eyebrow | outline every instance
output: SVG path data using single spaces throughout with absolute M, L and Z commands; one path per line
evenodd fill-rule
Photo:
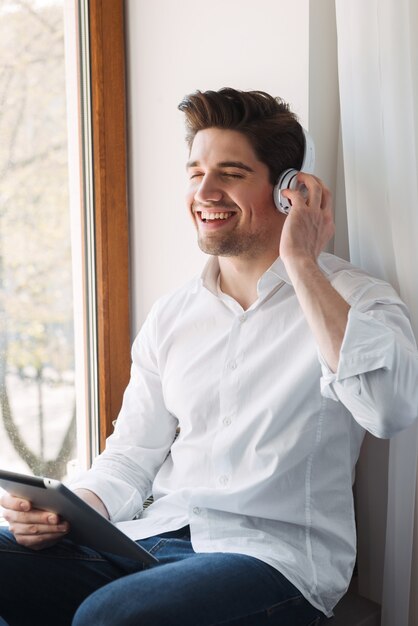
M 251 167 L 240 161 L 225 161 L 217 163 L 217 167 L 222 168 L 226 168 L 231 167 L 241 169 L 252 173 L 255 171 Z M 197 167 L 200 165 L 199 161 L 190 161 L 186 163 L 186 169 L 193 167 Z

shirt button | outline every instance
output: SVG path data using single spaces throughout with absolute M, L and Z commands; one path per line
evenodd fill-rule
M 223 420 L 223 424 L 226 426 L 232 425 L 231 424 L 232 421 L 230 417 L 225 417 Z
M 226 486 L 227 485 L 229 481 L 229 477 L 226 475 L 221 475 L 219 478 L 219 482 L 222 486 Z
M 246 321 L 247 317 L 244 313 L 243 315 L 240 316 L 239 320 L 242 324 L 243 323 Z
M 237 368 L 237 364 L 236 361 L 232 361 L 229 366 L 231 370 L 235 370 Z
M 202 510 L 198 507 L 194 507 L 193 509 L 193 513 L 196 515 L 200 515 L 201 511 Z

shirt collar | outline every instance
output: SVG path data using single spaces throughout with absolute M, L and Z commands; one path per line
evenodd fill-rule
M 260 278 L 257 285 L 257 291 L 259 298 L 266 296 L 282 282 L 293 285 L 288 275 L 287 271 L 281 258 L 279 256 Z M 219 297 L 218 281 L 220 270 L 218 256 L 211 256 L 204 267 L 201 276 L 201 284 L 217 297 Z M 326 255 L 322 253 L 318 258 L 318 265 L 327 277 L 331 272 L 326 263 Z
M 259 296 L 266 295 L 282 281 L 292 286 L 292 283 L 282 260 L 279 256 L 260 278 L 257 285 L 257 291 Z M 218 256 L 211 256 L 204 267 L 201 276 L 201 284 L 215 295 L 219 296 L 218 285 L 218 281 L 220 270 Z M 323 252 L 318 258 L 318 265 L 327 277 L 331 272 L 326 262 L 326 256 Z
M 258 282 L 257 287 L 258 297 L 265 296 L 281 282 L 283 281 L 291 285 L 291 283 L 284 265 L 280 257 L 278 257 L 268 270 L 261 276 Z M 220 271 L 218 257 L 215 256 L 211 256 L 204 267 L 201 276 L 202 285 L 216 296 L 219 296 L 218 285 L 218 279 Z
M 265 295 L 277 286 L 281 282 L 285 282 L 291 286 L 291 281 L 281 258 L 279 256 L 270 267 L 260 278 L 257 285 L 258 296 Z
M 203 269 L 201 276 L 202 285 L 215 295 L 218 296 L 218 279 L 220 271 L 219 262 L 217 256 L 211 256 L 208 260 Z
M 282 260 L 279 256 L 268 270 L 261 276 L 258 282 L 257 288 L 259 296 L 261 295 L 261 291 L 265 292 L 266 290 L 270 291 L 270 288 L 274 288 L 281 280 L 292 286 L 292 283 Z M 332 273 L 326 262 L 327 255 L 323 253 L 319 255 L 317 262 L 323 274 L 328 277 Z

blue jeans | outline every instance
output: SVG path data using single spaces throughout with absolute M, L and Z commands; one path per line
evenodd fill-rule
M 312 606 L 288 580 L 272 567 L 255 558 L 235 553 L 195 553 L 191 545 L 188 527 L 180 530 L 141 540 L 141 544 L 159 559 L 159 564 L 145 569 L 137 562 L 77 545 L 65 539 L 53 547 L 40 551 L 33 551 L 18 545 L 10 531 L 0 529 L 0 615 L 12 626 L 67 626 L 202 626 L 255 626 L 267 624 L 271 626 L 313 626 L 322 622 L 323 614 Z

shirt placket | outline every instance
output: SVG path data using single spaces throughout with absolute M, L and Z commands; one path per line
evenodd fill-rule
M 223 368 L 219 392 L 219 404 L 220 408 L 217 432 L 214 439 L 212 455 L 213 464 L 212 468 L 214 485 L 220 489 L 233 488 L 233 469 L 229 449 L 239 414 L 239 405 L 240 393 L 243 383 L 243 372 L 245 361 L 244 339 L 243 334 L 244 326 L 248 315 L 241 309 L 241 311 L 235 310 L 235 314 L 224 359 Z

